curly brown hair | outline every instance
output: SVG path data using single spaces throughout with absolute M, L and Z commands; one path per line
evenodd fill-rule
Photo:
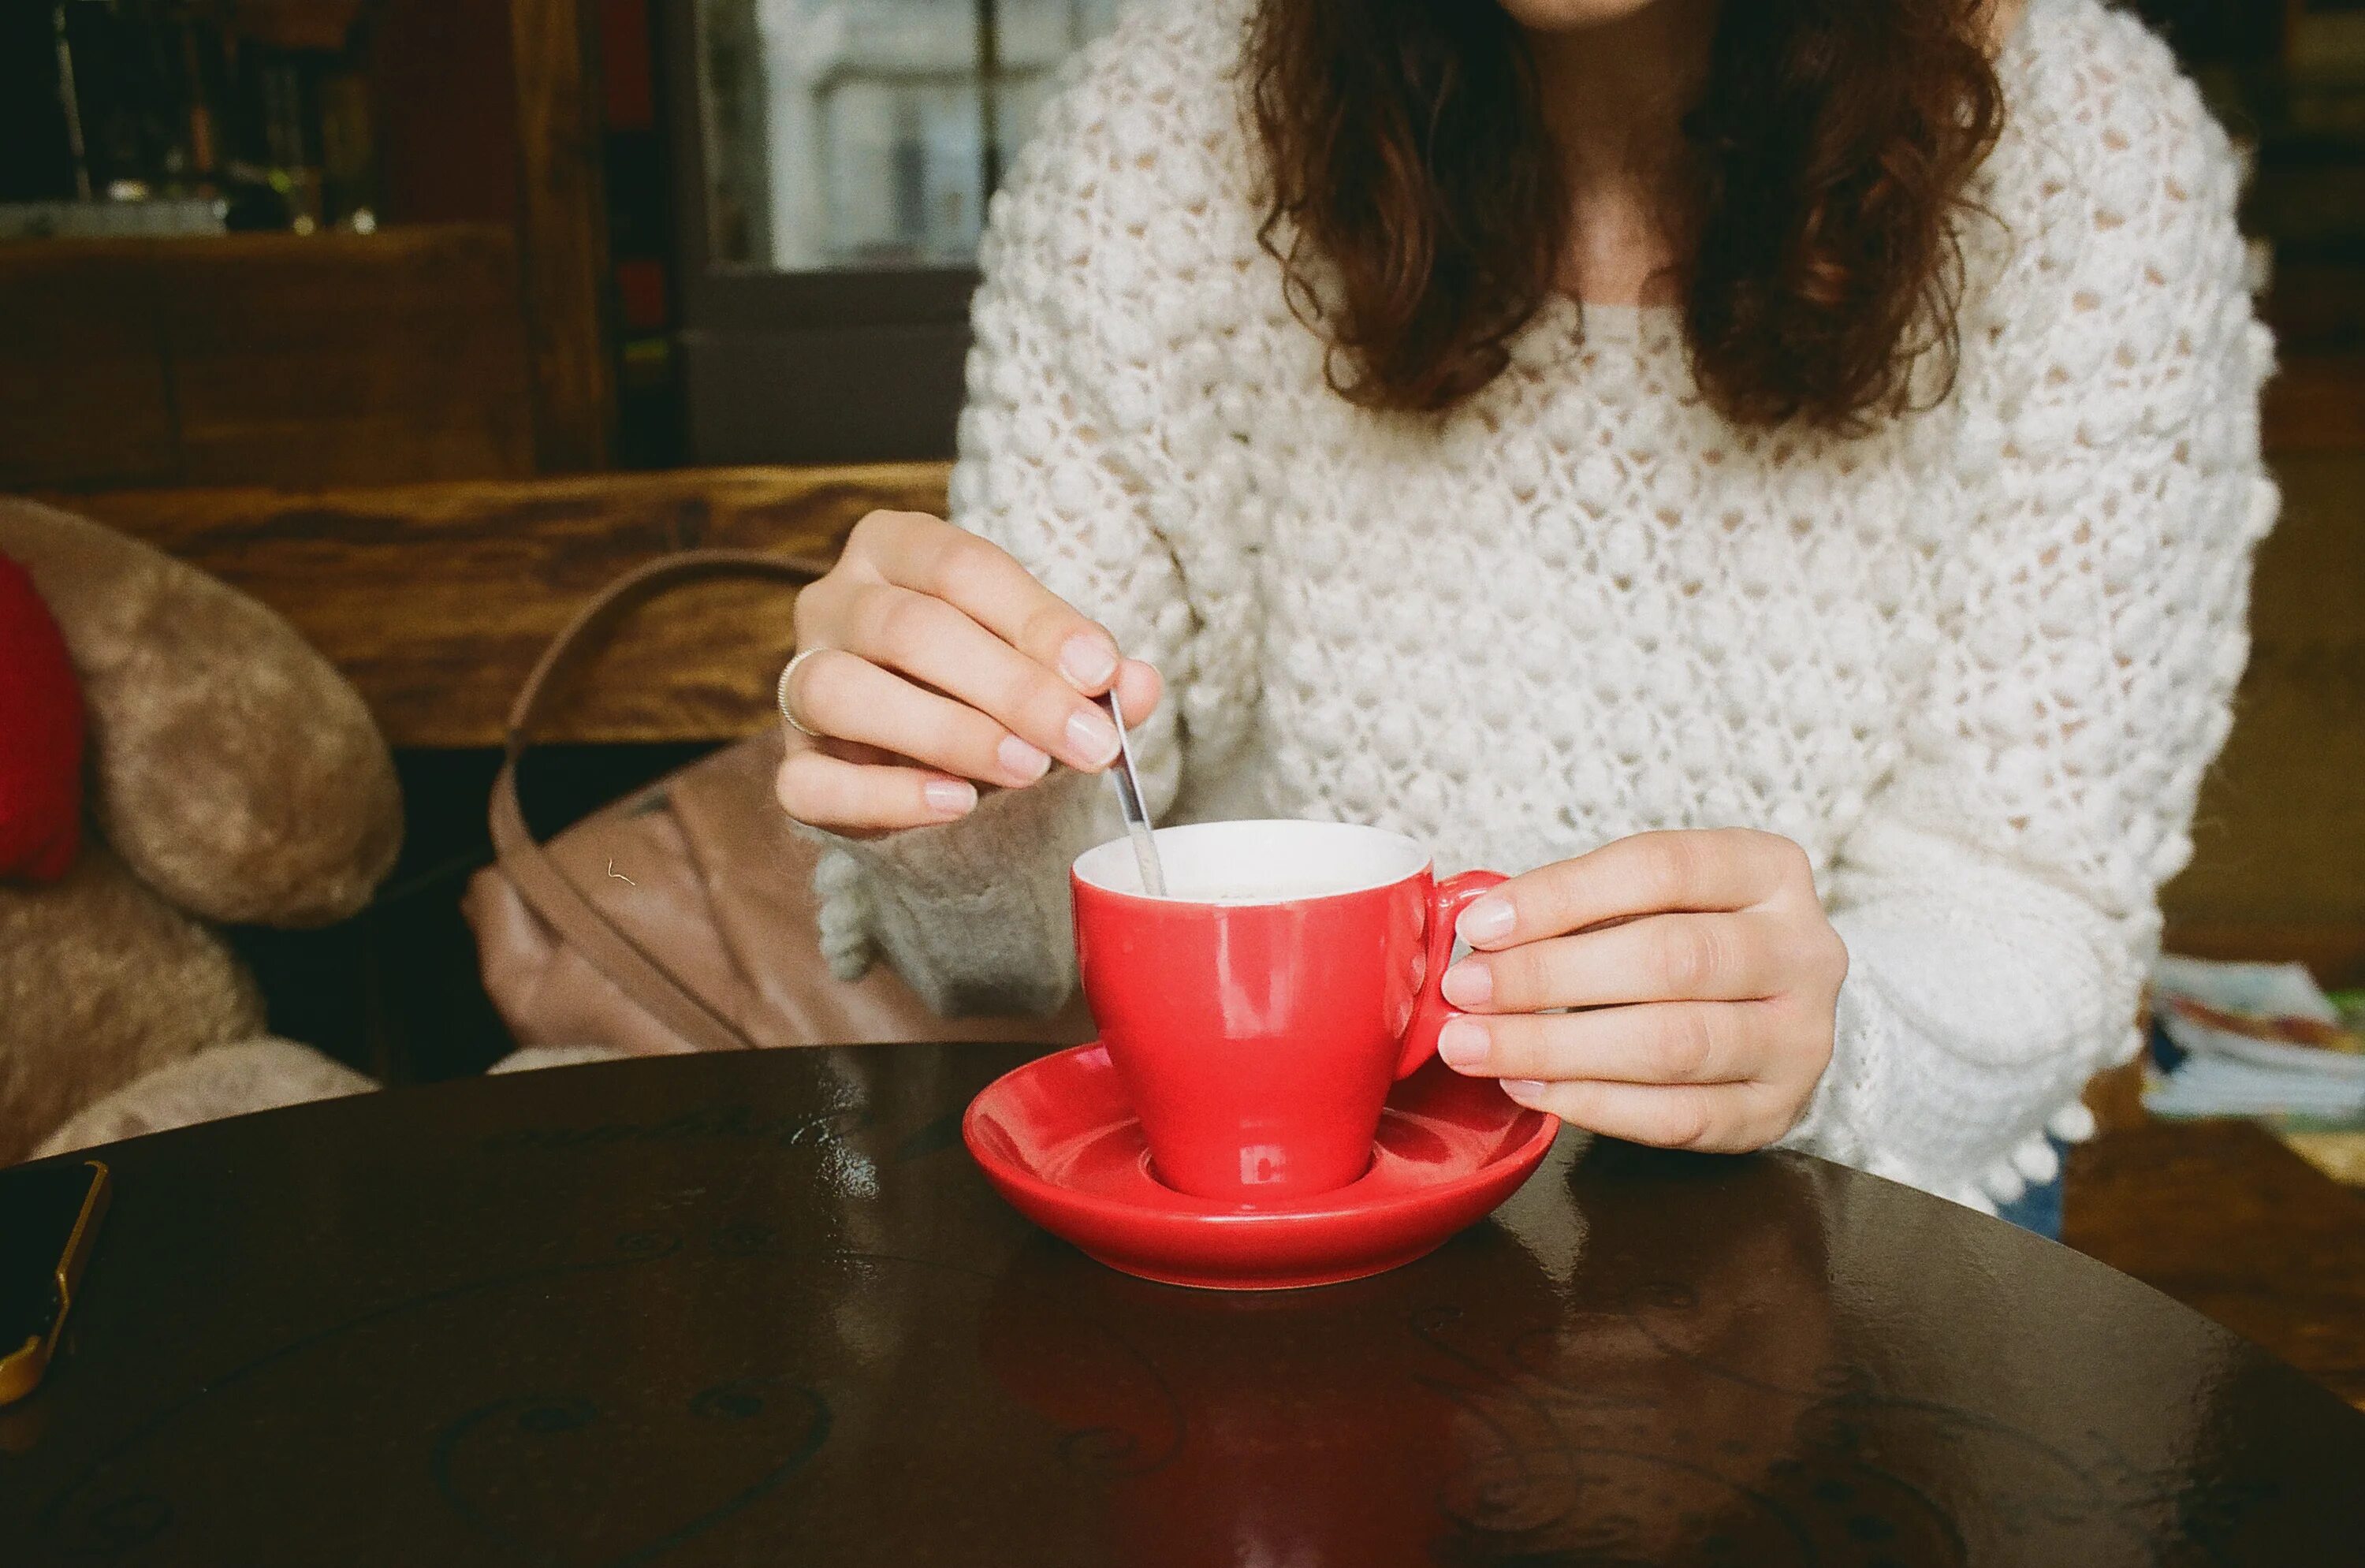
M 1858 431 L 1912 404 L 1911 369 L 1923 353 L 1939 354 L 1938 397 L 1954 379 L 1967 185 L 2001 130 L 2003 95 L 1987 50 L 1983 0 L 1745 0 L 1721 7 L 1704 93 L 1685 120 L 1679 285 L 1693 375 L 1709 401 L 1735 422 Z M 1508 363 L 1508 344 L 1549 297 L 1568 239 L 1567 201 L 1525 33 L 1499 6 L 1481 0 L 1259 0 L 1246 69 L 1270 179 L 1261 240 L 1283 266 L 1292 308 L 1329 342 L 1328 380 L 1343 397 L 1373 409 L 1448 409 L 1489 384 Z

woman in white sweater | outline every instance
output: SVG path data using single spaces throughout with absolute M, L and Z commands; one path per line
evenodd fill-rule
M 1115 736 L 1087 697 L 1118 687 L 1161 821 L 1269 814 L 1372 822 L 1425 840 L 1444 871 L 1482 864 L 1518 875 L 1465 915 L 1441 1056 L 1583 1128 L 1700 1149 L 1799 1147 L 1987 1208 L 2055 1177 L 2055 1141 L 2085 1135 L 2081 1085 L 2135 1050 L 2137 991 L 2158 938 L 2157 888 L 2189 858 L 2189 822 L 2245 661 L 2248 557 L 2277 510 L 2259 454 L 2258 395 L 2272 350 L 2247 299 L 2231 149 L 2160 41 L 2100 0 L 1888 0 L 1877 6 L 1798 0 L 1220 0 L 1149 7 L 1082 58 L 992 206 L 948 523 L 903 514 L 866 519 L 837 570 L 800 598 L 781 803 L 828 839 L 819 879 L 826 956 L 842 975 L 882 956 L 941 1011 L 1051 1007 L 1073 987 L 1065 865 L 1114 830 L 1103 770 Z

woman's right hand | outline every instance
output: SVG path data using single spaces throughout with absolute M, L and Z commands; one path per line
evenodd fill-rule
M 877 511 L 860 520 L 834 569 L 799 593 L 793 613 L 799 662 L 782 701 L 809 735 L 790 729 L 776 792 L 790 816 L 817 827 L 857 836 L 956 820 L 975 808 L 979 786 L 1022 788 L 1042 779 L 1054 759 L 1083 771 L 1103 771 L 1118 755 L 1116 731 L 1094 699 L 1115 686 L 1129 727 L 1138 725 L 1160 700 L 1161 679 L 1150 665 L 1121 657 L 1113 635 L 1044 587 L 1003 549 L 926 514 Z

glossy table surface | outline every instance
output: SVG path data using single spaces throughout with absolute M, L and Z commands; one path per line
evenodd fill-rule
M 2090 1259 L 1906 1189 L 1795 1156 L 1728 1159 L 1655 1154 L 1564 1136 L 1540 1173 L 1491 1220 L 1393 1275 L 1311 1292 L 1227 1297 L 1115 1276 L 1027 1226 L 990 1193 L 958 1140 L 965 1102 L 1023 1048 L 896 1046 L 631 1061 L 398 1092 L 166 1134 L 105 1150 L 118 1185 L 65 1352 L 40 1394 L 0 1416 L 0 1560 L 23 1563 L 1402 1564 L 2198 1563 L 2355 1562 L 2365 1530 L 2365 1417 L 2246 1342 Z

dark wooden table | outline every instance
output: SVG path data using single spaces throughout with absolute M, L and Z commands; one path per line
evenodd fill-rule
M 1570 1137 L 1496 1218 L 1391 1276 L 1305 1294 L 1230 1297 L 1149 1285 L 1108 1272 L 1024 1224 L 988 1191 L 957 1138 L 966 1099 L 1023 1049 L 905 1046 L 644 1060 L 398 1092 L 163 1135 L 108 1150 L 119 1187 L 64 1357 L 34 1399 L 0 1416 L 0 1557 L 11 1563 L 1322 1564 L 2272 1563 L 2353 1562 L 2365 1535 L 2365 1417 L 2257 1349 L 2092 1260 L 1911 1191 L 1808 1159 L 1674 1157 Z

